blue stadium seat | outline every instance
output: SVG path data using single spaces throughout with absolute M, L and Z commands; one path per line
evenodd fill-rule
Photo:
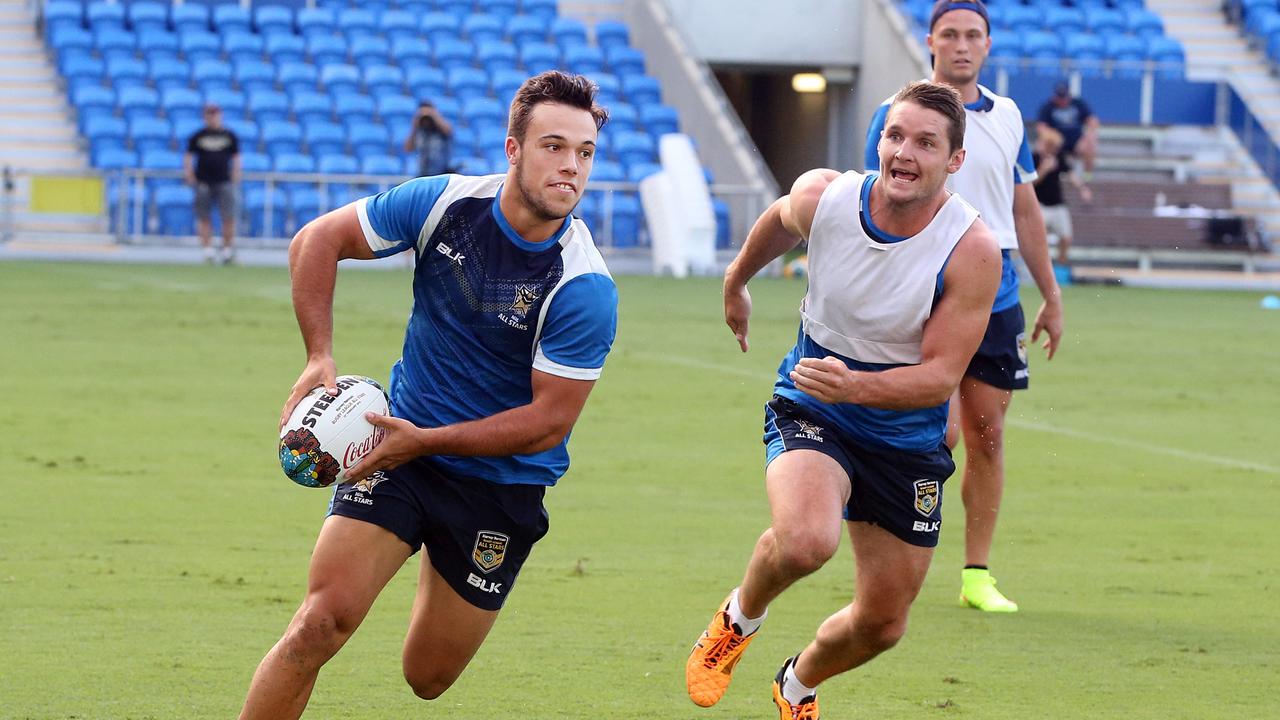
M 1104 63 L 1106 55 L 1105 43 L 1102 37 L 1089 33 L 1076 33 L 1064 38 L 1063 52 L 1065 56 L 1071 60 L 1082 75 L 1092 77 L 1103 75 Z
M 1121 12 L 1107 7 L 1089 7 L 1084 10 L 1086 25 L 1089 30 L 1097 34 L 1116 34 L 1125 32 L 1125 18 Z
M 419 34 L 418 28 L 419 20 L 415 14 L 404 10 L 390 10 L 382 14 L 378 21 L 378 31 L 392 41 L 405 38 L 418 38 Z
M 466 41 L 454 39 L 434 41 L 434 57 L 436 64 L 447 71 L 454 68 L 471 67 L 475 56 L 475 48 L 473 43 Z
M 623 92 L 629 102 L 637 106 L 661 102 L 661 87 L 658 81 L 651 76 L 643 75 L 628 75 L 621 77 Z
M 256 122 L 239 117 L 224 119 L 224 126 L 236 135 L 242 154 L 242 165 L 244 153 L 256 153 L 260 143 L 261 132 L 260 127 Z M 247 172 L 249 167 L 242 168 Z
M 168 5 L 157 2 L 134 2 L 128 6 L 127 12 L 130 28 L 142 37 L 149 33 L 168 31 Z
M 297 11 L 295 21 L 299 33 L 309 40 L 317 36 L 327 36 L 331 34 L 336 26 L 336 13 L 332 8 L 318 7 L 311 8 L 305 7 Z
M 419 20 L 419 30 L 424 35 L 434 44 L 444 40 L 455 40 L 459 38 L 461 33 L 461 23 L 458 17 L 451 14 L 439 12 L 430 12 L 422 16 Z
M 612 200 L 612 245 L 616 247 L 633 247 L 641 244 L 640 231 L 640 221 L 641 209 L 639 201 L 633 194 L 614 192 Z
M 247 60 L 262 61 L 264 52 L 264 41 L 262 36 L 254 33 L 241 31 L 222 33 L 222 51 L 231 62 Z
M 403 95 L 390 95 L 379 98 L 375 103 L 376 114 L 383 124 L 390 128 L 407 128 L 418 108 L 418 102 L 409 96 Z
M 1024 38 L 1024 55 L 1030 59 L 1030 66 L 1033 71 L 1057 77 L 1062 73 L 1063 42 L 1059 36 L 1050 32 L 1038 31 L 1029 33 Z
M 286 62 L 278 65 L 276 72 L 276 80 L 281 89 L 288 93 L 295 93 L 305 91 L 311 91 L 317 89 L 318 72 L 315 65 L 304 62 Z
M 560 68 L 560 51 L 556 46 L 543 42 L 528 42 L 519 46 L 519 53 L 520 63 L 530 76 L 549 70 L 554 70 Z
M 627 167 L 627 181 L 637 183 L 656 173 L 661 172 L 663 168 L 660 164 L 651 162 L 643 162 Z
M 729 249 L 732 243 L 731 232 L 730 210 L 727 202 L 720 198 L 713 196 L 712 201 L 713 212 L 716 222 L 716 248 L 721 249 Z
M 1149 10 L 1142 8 L 1124 10 L 1127 32 L 1146 38 L 1150 38 L 1164 35 L 1164 25 L 1159 15 Z
M 286 226 L 286 233 L 294 236 L 302 226 L 319 216 L 323 212 L 323 199 L 317 187 L 311 186 L 309 187 L 293 187 L 288 190 L 289 215 Z
M 108 60 L 115 58 L 132 58 L 135 54 L 137 46 L 137 36 L 132 32 L 116 27 L 106 27 L 93 30 L 94 42 L 94 47 L 101 56 Z
M 1010 33 L 1023 34 L 1041 30 L 1044 23 L 1040 10 L 1033 7 L 1013 4 L 1005 6 L 1004 15 L 1004 23 Z
M 342 64 L 323 65 L 320 71 L 320 84 L 331 94 L 342 92 L 354 92 L 358 90 L 360 81 L 359 71 L 355 66 Z
M 626 182 L 626 172 L 623 166 L 617 162 L 605 160 L 598 160 L 594 163 L 590 179 L 590 181 L 607 182 Z
M 1023 36 L 1012 32 L 1007 32 L 992 36 L 992 46 L 988 57 L 990 65 L 994 68 L 1000 68 L 1016 73 L 1024 53 Z
M 114 57 L 106 59 L 106 73 L 113 86 L 118 89 L 130 86 L 146 86 L 149 73 L 149 68 L 146 62 L 133 57 Z
M 1085 30 L 1085 17 L 1083 11 L 1077 7 L 1053 4 L 1044 9 L 1042 26 L 1065 37 L 1070 34 L 1080 33 Z
M 373 36 L 377 26 L 377 19 L 372 11 L 356 7 L 349 7 L 338 10 L 337 27 L 346 34 L 349 40 L 353 40 L 359 37 Z
M 615 132 L 625 132 L 634 131 L 638 128 L 639 118 L 638 112 L 632 104 L 618 102 L 609 105 L 609 120 L 606 127 Z
M 315 34 L 305 40 L 305 49 L 308 60 L 311 64 L 318 66 L 329 64 L 346 63 L 348 48 L 345 38 L 340 36 Z
M 629 47 L 612 47 L 605 49 L 606 66 L 610 72 L 620 76 L 627 75 L 640 75 L 645 73 L 644 53 L 639 50 Z
M 524 71 L 512 69 L 506 70 L 500 69 L 491 72 L 491 83 L 490 88 L 494 96 L 505 106 L 509 106 L 519 88 L 528 77 Z
M 172 121 L 174 142 L 178 151 L 182 152 L 186 151 L 188 142 L 191 137 L 204 126 L 203 119 L 198 117 L 184 117 Z
M 91 51 L 94 46 L 94 35 L 81 27 L 68 25 L 60 27 L 51 31 L 49 37 L 49 47 L 59 54 L 74 50 Z
M 276 69 L 274 65 L 260 60 L 249 60 L 233 62 L 233 74 L 237 87 L 247 93 L 266 90 L 275 90 Z
M 181 170 L 183 166 L 182 153 L 168 148 L 153 148 L 145 150 L 139 150 L 140 162 L 142 168 L 158 170 Z M 157 178 L 153 181 L 148 182 L 153 186 L 178 185 L 182 183 L 181 179 L 174 177 L 167 178 Z
M 517 52 L 515 46 L 511 43 L 499 40 L 482 41 L 477 47 L 477 60 L 482 67 L 491 74 L 499 70 L 508 70 L 516 68 L 518 64 Z
M 181 5 L 174 4 L 170 6 L 170 24 L 174 31 L 180 34 L 191 31 L 208 32 L 210 28 L 210 11 L 207 6 L 191 3 L 185 3 Z
M 155 117 L 137 117 L 130 121 L 128 133 L 130 142 L 133 148 L 142 155 L 151 150 L 171 150 L 172 124 L 167 120 Z
M 459 100 L 451 96 L 447 95 L 435 98 L 434 97 L 433 102 L 437 110 L 450 122 L 456 124 L 461 121 L 461 104 Z
M 259 91 L 247 94 L 248 102 L 247 108 L 249 116 L 263 127 L 265 141 L 265 132 L 268 125 L 285 121 L 289 116 L 289 99 L 284 93 L 277 91 Z
M 1147 58 L 1156 64 L 1155 71 L 1156 76 L 1162 79 L 1183 79 L 1185 75 L 1185 53 L 1181 44 L 1177 39 L 1166 36 L 1156 36 L 1148 38 Z
M 353 123 L 363 123 L 371 121 L 374 115 L 375 105 L 373 97 L 353 91 L 332 93 L 334 108 L 340 108 L 337 118 L 349 127 Z
M 114 177 L 108 177 L 106 187 L 105 196 L 108 206 L 108 228 L 111 233 L 133 234 L 139 230 L 138 220 L 141 215 L 136 208 L 146 208 L 148 196 L 145 187 Z
M 83 4 L 76 0 L 51 0 L 45 4 L 42 15 L 45 25 L 46 38 L 52 37 L 54 33 L 65 28 L 82 28 L 84 21 Z
M 94 80 L 100 85 L 105 75 L 105 61 L 101 58 L 78 52 L 63 55 L 59 60 L 59 71 L 69 82 L 80 79 L 86 78 Z
M 341 153 L 345 151 L 346 141 L 345 129 L 339 124 L 328 121 L 309 121 L 303 123 L 303 139 L 305 143 L 307 154 L 314 156 Z
M 331 207 L 339 207 L 345 205 L 363 195 L 362 191 L 345 182 L 327 182 L 319 188 L 326 197 L 327 205 Z M 353 157 L 345 155 L 325 155 L 318 159 L 317 166 L 318 172 L 326 175 L 339 174 L 353 175 L 359 173 L 358 161 Z
M 186 88 L 169 88 L 161 91 L 161 107 L 166 117 L 171 121 L 175 121 L 186 118 L 201 118 L 204 101 L 202 94 L 194 90 Z
M 304 124 L 317 121 L 329 121 L 333 116 L 333 100 L 329 94 L 310 89 L 300 89 L 289 93 L 292 113 L 296 120 Z
M 361 36 L 350 39 L 350 55 L 357 66 L 364 68 L 373 65 L 382 65 L 388 63 L 390 56 L 390 43 L 386 38 L 377 36 Z
M 248 222 L 248 235 L 255 237 L 284 237 L 287 208 L 287 198 L 281 190 L 269 191 L 260 184 L 246 184 L 247 188 L 244 197 L 244 205 Z M 269 207 L 270 217 L 265 217 Z
M 237 3 L 225 3 L 216 5 L 212 9 L 212 26 L 215 31 L 222 34 L 239 31 L 252 32 L 252 19 L 249 11 Z
M 521 0 L 521 11 L 526 14 L 546 20 L 550 21 L 557 17 L 557 0 Z
M 615 154 L 619 161 L 628 166 L 645 162 L 653 162 L 656 158 L 656 146 L 652 137 L 646 133 L 638 132 L 623 132 L 614 135 Z
M 462 108 L 462 117 L 467 125 L 478 130 L 482 126 L 488 125 L 497 127 L 505 130 L 509 108 L 497 100 L 489 97 L 473 97 L 463 101 Z
M 605 58 L 603 51 L 598 47 L 587 45 L 569 45 L 564 52 L 564 63 L 569 71 L 578 74 L 591 74 L 604 72 Z
M 446 80 L 444 71 L 435 67 L 424 65 L 420 65 L 407 68 L 405 81 L 411 95 L 421 100 L 427 100 L 432 99 L 444 93 Z
M 284 154 L 300 152 L 302 137 L 301 127 L 296 123 L 283 120 L 266 120 L 258 119 L 261 125 L 262 145 L 265 152 L 274 157 Z M 251 107 L 253 101 L 251 96 Z
M 120 110 L 121 115 L 128 120 L 144 117 L 157 117 L 159 107 L 159 94 L 155 89 L 147 87 L 122 87 L 118 89 L 117 106 Z
M 294 28 L 294 14 L 292 8 L 279 5 L 256 6 L 253 13 L 254 25 L 257 31 L 264 34 L 278 32 L 292 33 Z
M 72 105 L 82 113 L 89 111 L 111 111 L 116 105 L 116 90 L 100 86 L 82 86 L 72 92 Z
M 609 107 L 621 101 L 622 94 L 621 89 L 621 82 L 616 75 L 600 72 L 594 72 L 587 75 L 597 85 L 598 91 L 596 100 L 598 104 Z
M 477 8 L 481 9 L 485 12 L 495 15 L 501 18 L 506 18 L 514 15 L 518 12 L 519 4 L 518 0 L 483 0 L 477 3 Z
M 463 36 L 478 46 L 482 43 L 492 41 L 501 41 L 504 37 L 504 24 L 501 18 L 485 13 L 474 13 L 464 18 L 461 27 Z
M 217 61 L 220 56 L 221 43 L 218 35 L 202 30 L 184 30 L 179 32 L 179 42 L 183 57 L 194 66 L 209 61 Z
M 224 118 L 228 122 L 236 118 L 243 118 L 247 105 L 247 99 L 244 92 L 228 88 L 215 88 L 204 93 L 205 102 L 215 104 L 221 108 Z
M 461 101 L 476 97 L 481 97 L 487 95 L 489 80 L 487 73 L 474 67 L 455 67 L 446 71 L 446 86 L 450 93 Z
M 263 173 L 270 172 L 272 168 L 272 162 L 270 156 L 248 148 L 249 143 L 240 134 L 238 130 L 232 129 L 237 133 L 241 146 L 241 168 L 244 173 Z M 250 181 L 260 187 L 262 185 L 261 181 Z M 256 132 L 253 145 L 256 145 Z
M 231 66 L 216 60 L 201 60 L 192 64 L 192 82 L 203 92 L 208 92 L 215 89 L 233 89 L 233 78 Z
M 626 47 L 630 45 L 629 28 L 625 23 L 606 20 L 596 23 L 594 30 L 596 45 L 605 50 L 618 47 Z
M 1117 77 L 1130 78 L 1140 78 L 1143 73 L 1147 50 L 1146 42 L 1136 36 L 1122 35 L 1110 35 L 1106 42 L 1106 50 L 1108 58 L 1112 63 L 1112 74 Z
M 157 231 L 163 235 L 185 236 L 194 234 L 194 189 L 181 185 L 158 187 L 154 194 L 154 199 L 157 216 Z
M 648 132 L 655 137 L 665 134 L 679 132 L 679 116 L 675 108 L 669 106 L 656 104 L 639 106 L 639 113 L 640 121 Z
M 398 94 L 402 91 L 404 84 L 404 72 L 398 67 L 385 64 L 372 64 L 364 67 L 362 78 L 365 90 L 370 94 L 376 96 L 383 94 Z
M 125 25 L 125 10 L 123 4 L 101 0 L 95 0 L 88 3 L 85 9 L 85 15 L 88 27 L 95 31 L 108 28 L 123 29 Z
M 91 152 L 95 153 L 107 148 L 123 149 L 128 135 L 128 128 L 124 119 L 111 116 L 96 116 L 86 120 L 83 132 L 89 143 Z
M 400 176 L 404 174 L 404 168 L 401 162 L 394 157 L 374 154 L 361 157 L 360 165 L 362 174 L 393 176 Z
M 558 17 L 550 23 L 549 34 L 556 43 L 563 48 L 578 45 L 588 44 L 587 28 L 583 22 L 574 18 Z
M 154 64 L 158 62 L 172 62 L 180 56 L 180 46 L 177 34 L 157 30 L 138 33 L 138 52 L 150 63 Z
M 491 170 L 489 162 L 485 159 L 481 157 L 470 156 L 460 158 L 455 161 L 457 172 L 461 174 L 478 176 L 490 174 Z
M 508 40 L 517 45 L 527 42 L 546 42 L 548 38 L 548 24 L 546 20 L 531 15 L 512 15 L 508 17 L 505 30 Z
M 266 36 L 265 47 L 266 55 L 274 62 L 278 64 L 288 62 L 303 62 L 305 58 L 305 40 L 300 36 L 287 33 L 274 33 Z
M 92 160 L 94 167 L 105 170 L 122 169 L 130 169 L 139 167 L 139 160 L 138 155 L 135 151 L 110 148 L 105 148 L 100 151 L 95 151 Z
M 391 150 L 391 141 L 389 131 L 385 126 L 370 122 L 350 123 L 348 129 L 347 140 L 353 152 L 360 157 L 383 155 Z
M 279 173 L 314 173 L 316 168 L 314 159 L 309 155 L 296 152 L 283 152 L 274 156 L 273 161 L 273 171 Z M 287 193 L 296 189 L 311 187 L 313 184 L 307 181 L 283 181 L 278 186 Z
M 431 46 L 426 40 L 416 37 L 398 37 L 391 41 L 390 55 L 392 62 L 408 69 L 417 64 L 428 64 L 431 57 Z
M 327 155 L 321 156 L 318 161 L 317 172 L 328 174 L 357 174 L 359 169 L 357 160 L 353 157 L 341 154 Z

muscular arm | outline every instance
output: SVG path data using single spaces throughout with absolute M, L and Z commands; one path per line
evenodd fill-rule
M 1047 357 L 1051 360 L 1056 352 L 1063 330 L 1063 315 L 1060 290 L 1054 275 L 1041 210 L 1032 185 L 1026 183 L 1014 185 L 1014 219 L 1019 251 L 1038 288 L 1043 299 L 1042 305 L 1037 313 L 1031 338 L 1034 343 L 1042 332 L 1048 333 L 1044 346 L 1048 351 Z
M 790 194 L 775 201 L 758 219 L 749 233 L 738 255 L 726 270 L 723 288 L 726 322 L 734 333 L 744 353 L 748 348 L 747 336 L 751 302 L 746 285 L 758 272 L 775 259 L 796 246 L 802 238 L 808 238 L 819 199 L 828 185 L 840 175 L 837 171 L 828 169 L 810 170 L 797 179 Z
M 845 402 L 892 410 L 906 410 L 939 406 L 947 400 L 958 385 L 969 362 L 980 343 L 986 328 L 1001 275 L 1000 251 L 993 235 L 979 219 L 957 244 L 944 273 L 944 291 L 924 328 L 921 363 L 878 372 L 851 371 L 839 358 L 804 358 L 792 372 L 791 378 L 798 388 L 823 402 L 834 403 Z

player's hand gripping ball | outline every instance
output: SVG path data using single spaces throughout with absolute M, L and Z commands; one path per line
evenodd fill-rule
M 316 388 L 300 401 L 281 431 L 278 456 L 284 473 L 295 482 L 306 487 L 325 487 L 345 481 L 347 471 L 373 450 L 385 437 L 386 431 L 373 425 L 364 418 L 367 411 L 386 416 L 389 409 L 387 395 L 378 383 L 366 376 L 344 375 L 336 378 L 337 394 L 331 396 L 321 387 Z

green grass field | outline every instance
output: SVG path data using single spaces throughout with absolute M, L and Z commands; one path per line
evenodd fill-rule
M 0 425 L 0 718 L 234 718 L 256 663 L 281 633 L 302 595 L 308 556 L 329 495 L 289 484 L 276 465 L 275 420 L 303 359 L 284 269 L 0 263 L 0 368 L 6 381 Z M 1280 642 L 1280 313 L 1259 310 L 1256 294 L 1146 291 L 1078 286 L 1067 289 L 1068 338 L 1054 362 L 1033 361 L 1033 391 L 1018 395 L 1010 414 L 1007 496 L 993 566 L 1002 588 L 1024 608 L 1015 616 L 990 617 L 956 607 L 963 535 L 957 481 L 949 486 L 943 540 L 902 645 L 868 665 L 822 686 L 823 718 L 1275 718 Z M 853 563 L 846 547 L 826 568 L 782 596 L 720 705 L 701 711 L 686 700 L 682 676 L 684 657 L 718 601 L 736 582 L 768 516 L 762 481 L 761 413 L 778 359 L 794 339 L 802 282 L 757 280 L 751 354 L 742 355 L 720 319 L 719 282 L 623 277 L 618 342 L 570 445 L 575 465 L 548 497 L 553 527 L 530 560 L 493 634 L 457 685 L 430 705 L 417 700 L 400 678 L 399 657 L 418 566 L 413 562 L 392 582 L 353 641 L 323 670 L 308 718 L 775 718 L 768 684 L 781 661 L 802 647 L 825 616 L 850 600 Z M 339 282 L 336 337 L 338 369 L 384 379 L 400 348 L 409 299 L 408 273 L 344 271 Z

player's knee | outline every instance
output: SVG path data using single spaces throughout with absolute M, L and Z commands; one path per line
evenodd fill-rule
M 992 418 L 980 418 L 971 424 L 969 430 L 966 434 L 966 452 L 993 455 L 998 454 L 1003 444 L 1003 424 L 1002 419 Z
M 416 696 L 423 700 L 434 700 L 443 694 L 453 683 L 456 676 L 446 676 L 435 672 L 412 670 L 406 667 L 404 675 L 406 681 Z
M 355 630 L 355 624 L 333 610 L 324 603 L 308 600 L 299 611 L 286 636 L 286 643 L 292 650 L 309 655 L 330 655 L 337 651 Z
M 859 618 L 856 622 L 857 630 L 864 643 L 872 647 L 878 652 L 883 652 L 895 646 L 905 634 L 907 626 L 907 619 L 905 615 L 886 615 Z
M 789 572 L 800 575 L 807 575 L 821 568 L 834 554 L 838 548 L 838 536 L 833 540 L 806 529 L 777 534 L 777 540 L 779 561 Z

